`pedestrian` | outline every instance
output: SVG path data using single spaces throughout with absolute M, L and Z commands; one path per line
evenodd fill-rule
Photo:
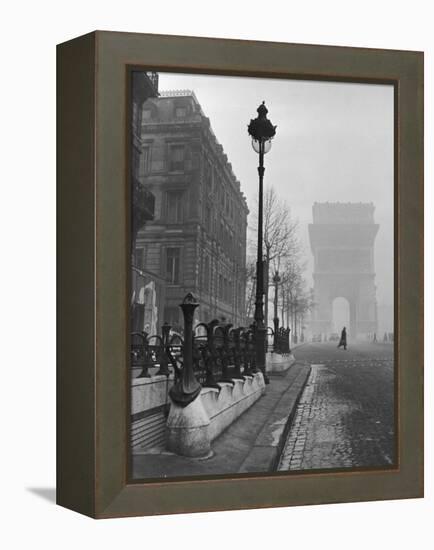
M 345 351 L 347 348 L 347 340 L 346 327 L 343 327 L 339 343 L 337 347 L 339 348 L 343 346 Z
M 375 332 L 374 335 L 373 342 L 377 342 L 377 337 Z

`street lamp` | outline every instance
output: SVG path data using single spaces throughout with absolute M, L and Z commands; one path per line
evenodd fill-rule
M 263 249 L 263 178 L 265 170 L 264 165 L 264 155 L 271 149 L 271 141 L 276 132 L 276 128 L 267 117 L 268 112 L 264 100 L 257 110 L 258 115 L 256 119 L 252 119 L 248 127 L 248 132 L 252 139 L 252 146 L 255 152 L 259 154 L 259 164 L 258 168 L 259 180 L 258 229 L 257 261 L 256 266 L 256 277 L 257 281 L 256 288 L 255 313 L 254 313 L 256 337 L 256 365 L 263 373 L 265 382 L 268 383 L 269 381 L 265 371 L 266 367 L 266 334 L 267 330 L 264 321 L 264 304 L 263 300 L 264 290 L 264 272 Z
M 278 271 L 276 271 L 273 278 L 273 282 L 275 287 L 274 306 L 274 316 L 273 320 L 274 326 L 274 346 L 273 344 L 274 351 L 281 351 L 277 348 L 279 347 L 278 335 L 279 329 L 278 306 L 278 286 L 281 279 Z

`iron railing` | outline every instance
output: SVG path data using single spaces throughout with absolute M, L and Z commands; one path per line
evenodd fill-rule
M 277 331 L 274 336 L 274 351 L 283 355 L 291 353 L 290 344 L 290 328 L 279 327 Z
M 255 334 L 253 325 L 248 328 L 242 327 L 234 328 L 229 324 L 220 323 L 217 319 L 207 323 L 201 323 L 195 327 L 193 339 L 193 371 L 196 378 L 203 387 L 217 387 L 218 382 L 232 382 L 236 379 L 242 379 L 247 376 L 251 376 L 257 371 L 255 363 Z M 171 333 L 171 326 L 166 324 L 162 328 L 162 335 L 150 335 L 145 332 L 134 332 L 131 336 L 131 368 L 138 370 L 137 378 L 149 377 L 154 374 L 167 375 L 174 374 L 175 381 L 181 376 L 183 365 L 183 352 L 184 342 L 181 334 Z
M 174 333 L 167 323 L 162 326 L 161 335 L 150 335 L 145 332 L 136 332 L 131 334 L 131 364 L 133 369 L 139 370 L 137 377 L 149 377 L 154 374 L 167 375 L 174 374 L 174 386 L 171 390 L 171 398 L 184 407 L 196 397 L 198 386 L 219 388 L 218 382 L 226 382 L 234 384 L 237 379 L 245 379 L 259 372 L 256 363 L 256 329 L 255 324 L 245 327 L 234 327 L 230 324 L 215 319 L 207 323 L 200 323 L 193 327 L 193 311 L 197 304 L 189 293 L 181 306 L 184 316 L 184 334 Z M 289 336 L 291 330 L 281 327 L 275 332 L 270 327 L 269 332 L 273 337 L 273 345 L 267 349 L 276 353 L 286 354 L 290 353 Z M 185 343 L 190 342 L 191 348 Z
M 158 73 L 154 72 L 147 72 L 145 73 L 148 78 L 149 79 L 152 86 L 153 87 L 155 96 L 159 95 L 158 94 L 158 89 L 159 77 Z

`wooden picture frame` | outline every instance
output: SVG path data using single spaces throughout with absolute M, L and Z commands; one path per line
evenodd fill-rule
M 58 45 L 58 235 L 57 504 L 96 518 L 160 514 L 423 497 L 423 53 L 416 52 L 215 39 L 97 31 Z M 126 310 L 129 269 L 128 225 L 127 144 L 128 129 L 127 72 L 131 66 L 167 71 L 281 78 L 393 84 L 395 92 L 395 352 L 397 361 L 398 467 L 390 470 L 331 472 L 176 480 L 129 483 L 127 474 L 128 358 L 128 315 Z

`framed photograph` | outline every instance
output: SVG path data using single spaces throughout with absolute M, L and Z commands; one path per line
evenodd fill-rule
M 58 504 L 95 518 L 423 497 L 423 54 L 418 52 L 304 45 L 96 31 L 58 46 Z

